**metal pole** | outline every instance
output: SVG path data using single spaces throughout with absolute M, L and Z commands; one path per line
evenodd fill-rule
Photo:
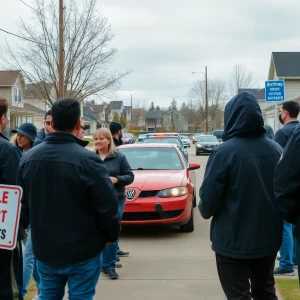
M 63 98 L 64 96 L 64 11 L 63 0 L 59 0 L 59 94 L 59 98 Z
M 205 68 L 205 81 L 206 89 L 205 87 L 206 92 L 205 99 L 206 100 L 205 103 L 205 110 L 206 126 L 206 134 L 208 134 L 208 89 L 207 74 L 207 65 Z
M 132 94 L 131 96 L 131 132 L 133 130 L 132 123 L 133 120 L 132 119 L 133 118 L 132 113 Z

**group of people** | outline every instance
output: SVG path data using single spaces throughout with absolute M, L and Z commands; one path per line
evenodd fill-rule
M 216 263 L 221 284 L 227 299 L 253 299 L 260 300 L 277 299 L 275 288 L 274 275 L 292 275 L 300 257 L 300 126 L 297 120 L 299 112 L 299 104 L 294 101 L 287 101 L 283 103 L 279 119 L 284 126 L 274 134 L 269 127 L 265 128 L 261 110 L 257 100 L 253 94 L 248 92 L 242 92 L 233 98 L 225 107 L 223 143 L 214 149 L 208 161 L 202 186 L 200 190 L 200 202 L 198 207 L 203 218 L 208 219 L 212 217 L 211 232 L 212 249 L 216 254 Z M 280 248 L 279 267 L 274 269 L 276 257 Z
M 36 127 L 30 123 L 25 123 L 11 131 L 16 135 L 9 141 L 3 134 L 8 124 L 8 101 L 0 95 L 0 184 L 21 186 L 23 190 L 22 204 L 16 249 L 12 250 L 0 249 L 0 299 L 7 300 L 24 299 L 32 275 L 38 289 L 36 299 L 63 299 L 66 284 L 68 284 L 69 299 L 93 299 L 97 282 L 101 271 L 112 279 L 119 278 L 115 268 L 120 267 L 119 256 L 128 256 L 129 253 L 120 249 L 118 244 L 121 220 L 125 201 L 125 186 L 133 182 L 134 176 L 125 156 L 115 148 L 121 144 L 122 130 L 121 124 L 112 121 L 110 129 L 100 128 L 94 134 L 94 152 L 85 149 L 88 143 L 83 138 L 85 129 L 84 122 L 80 118 L 81 114 L 79 101 L 69 98 L 57 100 L 46 114 L 43 128 L 38 134 Z

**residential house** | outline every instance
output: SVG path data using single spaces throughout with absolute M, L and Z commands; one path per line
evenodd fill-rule
M 184 115 L 179 112 L 175 110 L 171 110 L 163 115 L 162 118 L 162 125 L 164 130 L 168 131 L 183 132 L 187 132 L 189 129 L 189 125 Z
M 133 129 L 137 129 L 144 130 L 145 128 L 146 122 L 145 124 L 146 113 L 145 109 L 132 109 L 132 127 Z
M 112 116 L 114 116 L 115 113 L 117 113 L 120 119 L 122 113 L 124 112 L 124 108 L 123 101 L 111 101 L 110 104 L 110 108 Z
M 35 112 L 29 110 L 24 107 L 24 101 L 23 90 L 25 85 L 24 78 L 20 70 L 2 70 L 0 73 L 0 95 L 4 97 L 8 100 L 9 105 L 10 119 L 10 128 L 6 129 L 9 131 L 11 129 L 16 128 L 20 125 L 25 122 L 29 122 L 34 123 L 35 116 Z
M 28 84 L 25 86 L 24 93 L 24 103 L 27 103 L 42 110 L 48 111 L 51 107 L 49 102 L 48 97 L 53 101 L 55 101 L 56 97 L 56 93 L 53 83 L 40 82 L 39 83 L 33 84 Z
M 87 106 L 83 106 L 82 109 L 83 114 L 82 119 L 84 121 L 86 129 L 85 131 L 85 135 L 92 135 L 97 129 L 98 122 L 96 117 L 95 117 L 91 108 L 92 107 Z
M 165 113 L 164 111 L 158 110 L 160 111 L 154 110 L 152 111 L 148 111 L 147 110 L 145 119 L 146 127 L 146 131 L 153 132 L 158 131 L 162 129 L 162 117 Z
M 300 52 L 272 52 L 271 59 L 268 76 L 268 80 L 285 80 L 285 101 L 297 99 L 300 95 Z M 276 103 L 264 109 L 263 112 L 265 123 L 273 127 L 275 131 L 282 125 L 278 121 L 277 111 L 280 109 L 281 103 Z
M 131 119 L 132 110 L 131 106 L 124 106 L 123 113 L 125 114 L 127 122 L 132 120 Z
M 44 127 L 45 115 L 47 111 L 45 110 L 40 109 L 34 106 L 27 103 L 24 103 L 24 109 L 26 109 L 28 113 L 33 112 L 34 114 L 34 124 L 37 128 L 39 130 Z

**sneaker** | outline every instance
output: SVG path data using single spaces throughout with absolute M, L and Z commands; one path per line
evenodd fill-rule
M 120 262 L 120 259 L 117 255 L 116 260 L 118 262 Z
M 116 262 L 115 265 L 116 268 L 122 268 L 122 264 L 120 262 Z
M 109 270 L 108 273 L 109 278 L 113 280 L 118 279 L 118 277 L 119 277 L 117 272 L 114 270 Z
M 103 267 L 102 269 L 102 273 L 106 275 L 108 275 L 108 270 L 104 269 Z
M 295 275 L 294 270 L 286 270 L 279 267 L 278 267 L 274 269 L 273 274 L 275 276 L 293 276 Z
M 125 257 L 129 256 L 129 252 L 124 251 L 120 249 L 119 249 L 117 253 L 117 255 L 121 257 Z

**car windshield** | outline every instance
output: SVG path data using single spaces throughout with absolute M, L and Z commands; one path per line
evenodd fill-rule
M 144 139 L 144 143 L 162 143 L 175 144 L 180 147 L 182 146 L 182 145 L 178 139 L 176 138 L 169 138 L 166 137 L 162 138 L 146 138 Z
M 131 134 L 127 133 L 123 133 L 123 136 L 121 137 L 126 138 L 132 138 Z
M 181 161 L 177 152 L 174 148 L 157 148 L 153 147 L 141 148 L 135 147 L 137 148 L 122 148 L 118 150 L 124 153 L 133 171 L 134 170 L 182 170 L 183 166 Z
M 205 136 L 207 135 L 200 135 L 202 136 L 198 136 L 197 139 L 198 142 L 218 142 L 217 138 L 213 135 Z

